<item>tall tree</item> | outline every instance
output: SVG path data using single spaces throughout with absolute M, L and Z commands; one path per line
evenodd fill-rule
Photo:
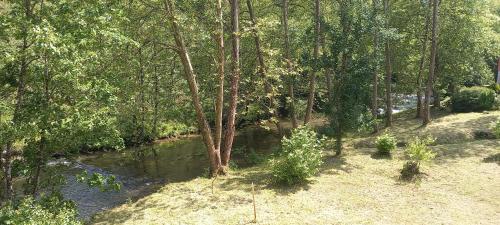
M 386 37 L 385 44 L 385 72 L 386 104 L 386 125 L 387 127 L 391 127 L 393 118 L 392 117 L 392 91 L 391 84 L 392 86 L 392 73 L 391 52 L 391 48 L 388 37 L 387 39 Z M 384 0 L 384 7 L 385 21 L 386 29 L 389 29 L 390 12 L 389 5 L 389 0 Z
M 428 7 L 426 7 L 425 12 L 425 18 L 424 33 L 421 38 L 421 46 L 422 46 L 418 72 L 417 77 L 417 107 L 416 109 L 417 113 L 416 117 L 419 118 L 423 118 L 423 114 L 422 93 L 422 79 L 426 56 L 428 39 L 429 26 L 430 18 L 430 12 L 429 12 L 432 7 L 432 1 L 429 1 Z
M 374 119 L 373 128 L 375 133 L 379 132 L 379 127 L 377 119 L 378 119 L 378 77 L 379 59 L 378 61 L 379 35 L 378 13 L 379 1 L 377 0 L 373 0 L 372 4 L 373 10 L 373 58 L 372 56 L 374 65 L 372 79 L 372 100 L 371 109 L 372 115 Z
M 286 64 L 287 69 L 288 89 L 288 96 L 290 116 L 292 123 L 292 127 L 294 128 L 298 127 L 298 124 L 295 112 L 295 100 L 294 87 L 295 81 L 293 73 L 293 68 L 290 50 L 290 45 L 289 28 L 288 24 L 289 20 L 288 18 L 289 12 L 289 0 L 282 0 L 282 20 L 284 40 L 284 56 Z
M 258 68 L 258 72 L 264 81 L 264 90 L 266 95 L 268 99 L 268 103 L 267 105 L 268 109 L 271 113 L 270 114 L 274 117 L 273 120 L 276 126 L 279 136 L 282 136 L 283 132 L 280 122 L 278 118 L 278 112 L 276 104 L 274 103 L 275 99 L 275 96 L 272 85 L 267 76 L 267 67 L 264 58 L 264 54 L 262 49 L 261 40 L 258 33 L 257 28 L 257 19 L 255 15 L 252 3 L 252 0 L 246 0 L 246 2 L 249 14 L 252 27 L 252 32 L 254 39 L 257 57 L 259 65 Z
M 223 122 L 223 102 L 224 94 L 225 60 L 224 35 L 223 5 L 223 0 L 217 0 L 217 12 L 216 27 L 218 27 L 215 37 L 217 43 L 218 49 L 218 84 L 216 104 L 215 135 L 215 148 L 220 151 L 221 147 L 222 136 Z
M 186 79 L 189 85 L 192 101 L 195 109 L 198 125 L 202 135 L 207 150 L 210 166 L 211 175 L 213 176 L 217 175 L 222 168 L 220 150 L 215 148 L 211 130 L 209 125 L 201 103 L 196 77 L 187 48 L 184 42 L 184 38 L 180 29 L 173 4 L 171 0 L 165 0 L 165 7 L 167 16 L 170 23 L 170 27 L 177 49 L 176 49 L 183 66 Z
M 231 86 L 229 108 L 227 116 L 227 122 L 224 140 L 224 147 L 222 153 L 222 164 L 225 168 L 228 166 L 234 138 L 235 134 L 235 123 L 237 106 L 238 98 L 238 93 L 240 74 L 240 41 L 239 18 L 239 0 L 231 0 L 231 16 L 232 38 L 232 69 Z
M 435 71 L 436 67 L 436 60 L 438 28 L 438 14 L 439 0 L 433 0 L 432 17 L 432 26 L 431 49 L 431 53 L 429 68 L 429 75 L 427 81 L 425 96 L 423 121 L 423 125 L 427 125 L 431 122 L 430 107 L 430 100 L 433 88 L 434 76 Z
M 304 120 L 304 124 L 308 124 L 311 119 L 312 112 L 314 104 L 315 97 L 316 81 L 316 74 L 318 66 L 319 56 L 319 51 L 321 43 L 321 39 L 320 35 L 321 29 L 321 25 L 320 4 L 320 0 L 315 0 L 315 7 L 314 11 L 315 23 L 315 42 L 313 56 L 314 59 L 313 68 L 310 74 L 309 89 L 309 93 L 307 105 L 306 112 Z

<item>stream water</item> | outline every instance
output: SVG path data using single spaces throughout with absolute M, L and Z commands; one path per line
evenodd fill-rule
M 203 175 L 207 169 L 208 161 L 206 154 L 206 150 L 200 137 L 190 137 L 172 141 L 168 141 L 148 146 L 127 149 L 120 152 L 102 152 L 80 157 L 74 162 L 63 162 L 69 165 L 64 173 L 68 183 L 62 187 L 62 192 L 65 198 L 72 200 L 77 204 L 80 215 L 83 219 L 88 219 L 96 213 L 124 203 L 131 199 L 135 199 L 155 191 L 160 185 L 171 182 L 186 181 Z M 240 151 L 254 151 L 258 153 L 270 152 L 272 148 L 279 145 L 279 139 L 271 132 L 259 127 L 253 126 L 240 131 L 235 139 L 234 148 Z M 85 184 L 77 182 L 75 176 L 85 170 L 90 174 L 96 172 L 106 176 L 114 175 L 121 184 L 121 191 L 102 192 L 96 188 L 90 188 Z M 236 154 L 233 161 L 240 167 L 244 167 L 249 164 Z

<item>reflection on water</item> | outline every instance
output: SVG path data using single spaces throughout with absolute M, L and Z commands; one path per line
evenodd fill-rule
M 137 198 L 152 192 L 161 184 L 172 182 L 186 181 L 202 175 L 207 170 L 208 162 L 205 147 L 200 137 L 192 137 L 178 140 L 165 142 L 149 146 L 128 149 L 120 152 L 103 152 L 81 157 L 65 172 L 68 182 L 62 190 L 65 197 L 74 201 L 78 204 L 79 211 L 82 218 L 87 219 L 92 215 L 100 211 L 116 206 L 125 202 L 129 199 Z M 271 132 L 259 127 L 249 127 L 238 133 L 235 139 L 234 148 L 238 148 L 244 151 L 254 151 L 258 153 L 267 153 L 274 147 L 279 145 L 279 139 Z M 115 175 L 118 181 L 122 183 L 122 190 L 118 192 L 101 192 L 96 189 L 90 189 L 84 184 L 76 182 L 74 175 L 84 170 L 92 173 L 96 172 L 106 175 Z M 233 159 L 241 166 L 246 166 L 243 160 L 237 158 L 237 154 Z

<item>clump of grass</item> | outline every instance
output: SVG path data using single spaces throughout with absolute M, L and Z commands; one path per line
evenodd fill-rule
M 436 155 L 428 146 L 436 141 L 431 137 L 429 137 L 422 139 L 418 137 L 411 141 L 408 145 L 405 152 L 409 159 L 405 164 L 402 169 L 400 178 L 403 180 L 410 181 L 414 180 L 420 173 L 420 166 L 422 162 L 426 162 L 432 160 Z

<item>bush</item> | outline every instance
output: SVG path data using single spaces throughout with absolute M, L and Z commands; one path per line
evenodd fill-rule
M 499 119 L 496 123 L 496 124 L 493 130 L 494 130 L 494 132 L 497 138 L 500 138 L 500 121 Z
M 271 161 L 274 180 L 278 183 L 290 185 L 306 181 L 310 177 L 317 173 L 322 163 L 322 139 L 318 139 L 316 132 L 311 130 L 306 127 L 299 127 L 293 131 L 290 138 L 283 137 L 282 142 L 282 150 L 279 157 Z
M 171 122 L 167 122 L 160 125 L 159 138 L 166 138 L 177 137 L 181 135 L 192 133 L 196 132 L 196 128 L 186 125 L 186 124 L 173 121 L 169 121 Z
M 452 99 L 452 108 L 454 112 L 475 112 L 487 110 L 492 109 L 495 103 L 495 92 L 489 88 L 481 87 L 472 87 L 470 88 L 464 88 L 454 95 Z
M 27 198 L 23 199 L 16 204 L 7 204 L 0 209 L 0 224 L 31 225 L 39 224 L 54 225 L 64 224 L 67 225 L 78 225 L 83 223 L 77 219 L 77 213 L 76 208 L 73 202 L 63 200 L 59 194 L 47 197 L 42 197 L 41 199 L 35 200 L 32 198 Z
M 426 139 L 421 139 L 417 137 L 407 145 L 406 152 L 407 157 L 408 156 L 409 160 L 404 166 L 401 172 L 401 178 L 405 180 L 413 180 L 414 176 L 420 174 L 420 166 L 422 162 L 425 162 L 435 158 L 435 153 L 427 146 L 434 142 L 434 139 L 430 137 L 424 138 Z
M 391 134 L 385 133 L 384 134 L 378 137 L 377 136 L 376 145 L 377 149 L 379 154 L 384 155 L 390 155 L 392 150 L 396 149 L 397 145 L 397 139 L 393 136 Z
M 490 85 L 490 89 L 491 89 L 497 93 L 498 94 L 500 94 L 500 84 L 495 84 L 497 83 Z

